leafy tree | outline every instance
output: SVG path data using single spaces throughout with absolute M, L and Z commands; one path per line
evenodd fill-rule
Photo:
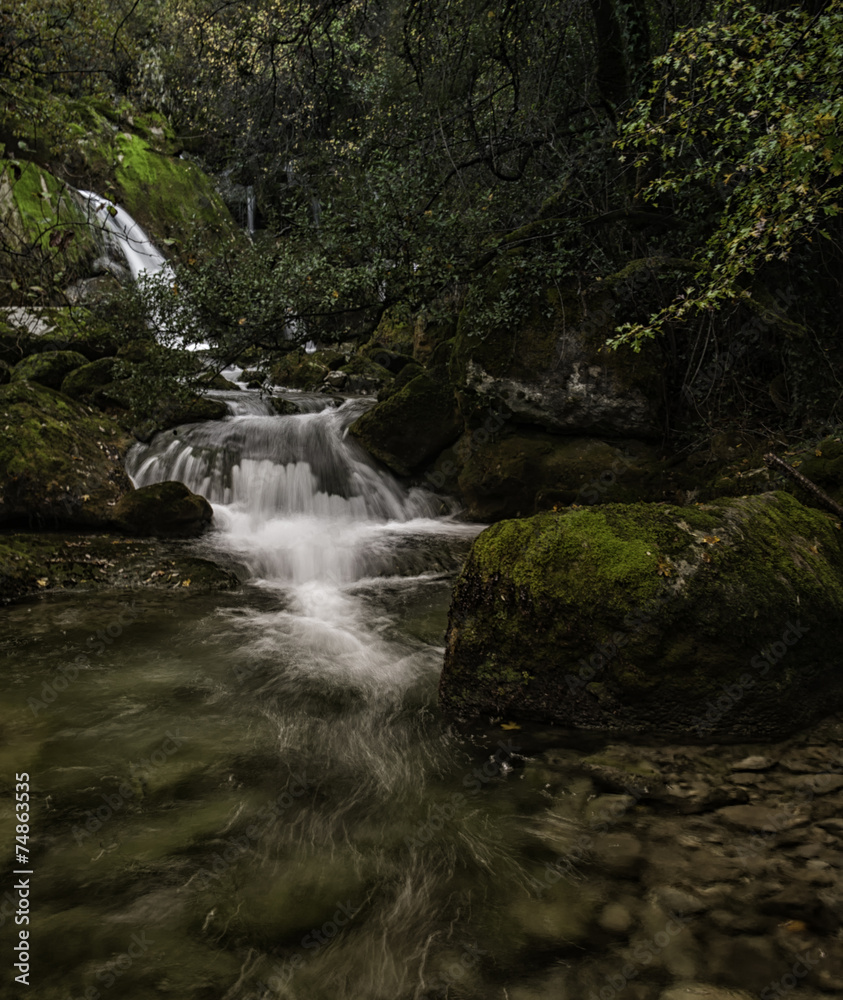
M 824 238 L 839 261 L 843 136 L 841 132 L 843 53 L 843 3 L 832 0 L 812 15 L 798 6 L 766 13 L 748 4 L 718 4 L 711 22 L 678 33 L 667 53 L 655 60 L 656 79 L 647 98 L 639 103 L 622 127 L 618 146 L 644 179 L 639 197 L 650 204 L 665 206 L 689 223 L 700 242 L 694 254 L 699 266 L 695 282 L 646 323 L 626 326 L 615 342 L 639 344 L 668 327 L 752 298 L 752 282 L 790 259 L 803 246 Z

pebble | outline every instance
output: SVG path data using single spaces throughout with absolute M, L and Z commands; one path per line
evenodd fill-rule
M 775 760 L 769 757 L 756 755 L 747 757 L 730 765 L 730 770 L 740 772 L 757 772 L 769 770 L 775 765 Z

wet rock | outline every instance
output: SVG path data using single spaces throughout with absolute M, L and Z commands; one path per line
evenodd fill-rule
M 774 766 L 776 762 L 771 758 L 766 756 L 754 755 L 733 763 L 730 766 L 730 770 L 740 772 L 744 771 L 749 772 L 756 772 L 768 770 Z
M 830 768 L 839 770 L 843 764 L 843 758 L 838 748 L 820 746 L 799 748 L 792 750 L 781 757 L 778 763 L 784 770 L 797 774 L 807 774 L 825 771 Z
M 115 357 L 106 357 L 76 368 L 65 377 L 61 384 L 61 392 L 74 399 L 100 405 L 116 404 L 126 409 L 130 405 L 120 384 L 125 380 L 128 373 L 123 361 Z
M 211 371 L 203 374 L 199 379 L 199 384 L 203 387 L 203 391 L 207 389 L 222 391 L 240 391 L 240 386 L 228 379 L 220 373 Z M 260 382 L 256 385 L 250 385 L 249 388 L 260 388 Z
M 302 412 L 298 406 L 293 401 L 275 396 L 270 399 L 271 404 L 278 415 L 293 415 Z
M 283 359 L 272 366 L 270 370 L 270 378 L 275 385 L 291 388 L 312 390 L 318 387 L 330 369 L 327 363 L 329 359 L 320 352 L 310 355 L 301 350 L 286 355 Z
M 707 970 L 712 979 L 729 986 L 751 990 L 759 983 L 782 976 L 788 969 L 787 965 L 777 953 L 772 941 L 768 937 L 724 936 L 714 934 L 707 937 L 706 944 L 709 965 Z
M 721 987 L 701 982 L 691 982 L 672 986 L 662 992 L 657 1000 L 756 1000 L 753 994 L 746 992 Z
M 605 341 L 616 324 L 630 319 L 630 307 L 642 305 L 641 291 L 632 291 L 638 281 L 646 284 L 645 273 L 652 279 L 652 263 L 633 262 L 623 273 L 593 285 L 583 293 L 577 288 L 549 289 L 545 296 L 537 296 L 524 320 L 479 335 L 472 306 L 468 303 L 460 315 L 452 365 L 452 380 L 464 394 L 478 401 L 479 407 L 505 408 L 518 424 L 534 424 L 554 433 L 624 437 L 654 437 L 660 433 L 663 366 L 656 352 L 646 347 L 639 355 L 629 351 L 605 352 Z M 485 296 L 493 301 L 516 276 L 509 268 L 501 268 L 492 276 Z
M 612 934 L 625 935 L 633 924 L 633 917 L 627 907 L 619 903 L 611 903 L 603 908 L 598 919 L 598 925 L 603 929 Z
M 630 833 L 619 832 L 598 835 L 594 838 L 592 851 L 594 855 L 595 861 L 605 869 L 615 874 L 627 877 L 633 876 L 641 869 L 644 860 L 641 841 Z
M 87 358 L 79 352 L 73 351 L 48 351 L 37 354 L 31 355 L 18 363 L 11 374 L 11 381 L 30 381 L 56 390 L 60 388 L 65 377 L 74 370 L 88 363 Z
M 161 401 L 153 417 L 140 423 L 132 428 L 132 434 L 140 441 L 145 443 L 151 440 L 156 433 L 171 430 L 185 424 L 222 419 L 230 413 L 224 401 L 207 396 L 196 396 L 183 399 L 166 399 Z
M 588 802 L 586 807 L 585 818 L 590 826 L 597 826 L 601 824 L 615 822 L 629 812 L 636 804 L 638 800 L 634 795 L 601 795 Z
M 17 381 L 0 388 L 0 524 L 104 528 L 111 524 L 114 505 L 133 488 L 121 464 L 121 457 L 128 442 L 120 429 L 105 414 L 92 412 L 62 395 L 37 384 Z
M 370 394 L 375 393 L 392 383 L 392 375 L 387 368 L 366 357 L 358 355 L 339 367 L 337 371 L 345 375 L 343 386 L 344 390 L 351 393 Z
M 552 946 L 560 949 L 586 940 L 596 909 L 596 900 L 587 887 L 572 884 L 563 880 L 546 890 L 540 899 L 525 896 L 516 898 L 510 905 L 508 912 L 513 942 L 519 950 L 530 942 L 534 946 Z
M 818 822 L 817 826 L 836 835 L 836 836 L 843 837 L 843 818 L 838 818 L 834 817 L 832 818 L 824 819 Z
M 468 430 L 454 447 L 455 462 L 458 466 L 457 487 L 471 517 L 483 521 L 496 521 L 506 517 L 523 516 L 560 506 L 637 501 L 650 495 L 659 465 L 656 449 L 639 442 L 623 440 L 610 443 L 593 437 L 564 437 L 523 428 L 513 431 L 505 428 L 503 416 L 486 414 L 483 426 Z
M 170 481 L 158 483 L 142 487 L 124 496 L 115 507 L 113 520 L 116 526 L 129 535 L 142 537 L 181 538 L 196 537 L 209 527 L 213 516 L 213 510 L 205 498 L 193 493 L 183 483 Z
M 678 914 L 682 916 L 701 913 L 709 908 L 707 904 L 696 895 L 674 887 L 663 887 L 656 892 L 656 897 L 659 903 L 666 911 Z
M 775 918 L 767 917 L 757 913 L 752 906 L 738 913 L 722 908 L 712 909 L 708 915 L 709 921 L 717 928 L 729 934 L 758 934 L 769 930 L 775 924 Z
M 209 560 L 190 555 L 180 543 L 167 543 L 152 539 L 129 539 L 115 535 L 42 534 L 9 533 L 0 536 L 0 600 L 7 601 L 58 591 L 86 592 L 128 588 L 178 591 L 182 595 L 235 589 L 239 584 L 237 577 Z
M 402 389 L 370 409 L 351 425 L 350 432 L 370 453 L 400 475 L 409 475 L 435 457 L 460 435 L 461 424 L 453 392 L 442 369 L 435 370 L 417 376 Z
M 837 774 L 811 774 L 803 776 L 795 776 L 784 779 L 783 784 L 787 787 L 812 795 L 822 796 L 843 789 L 843 775 Z
M 803 825 L 810 820 L 810 810 L 804 806 L 796 805 L 781 809 L 777 809 L 761 805 L 736 805 L 722 808 L 716 811 L 727 823 L 740 829 L 756 832 L 775 833 Z
M 348 381 L 348 375 L 341 371 L 331 371 L 326 374 L 322 383 L 333 389 L 342 390 L 346 385 Z
M 634 504 L 572 510 L 494 524 L 477 538 L 453 594 L 440 692 L 441 706 L 457 714 L 525 718 L 569 726 L 751 738 L 786 734 L 843 706 L 843 676 L 837 668 L 843 618 L 843 548 L 831 520 L 780 492 L 686 507 Z
M 759 912 L 801 921 L 823 934 L 836 931 L 840 925 L 840 908 L 834 899 L 827 899 L 812 886 L 794 884 L 787 887 L 761 900 L 758 905 Z

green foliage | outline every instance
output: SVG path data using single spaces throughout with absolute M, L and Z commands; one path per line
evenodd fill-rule
M 640 195 L 651 203 L 666 206 L 689 222 L 701 240 L 695 256 L 700 268 L 694 282 L 647 323 L 625 325 L 613 343 L 639 343 L 669 326 L 750 298 L 749 282 L 779 262 L 787 262 L 799 247 L 820 237 L 831 239 L 833 222 L 840 214 L 840 187 L 843 174 L 843 136 L 840 125 L 843 99 L 838 83 L 843 73 L 843 3 L 831 0 L 812 18 L 799 6 L 767 14 L 748 4 L 719 4 L 710 23 L 677 33 L 668 52 L 654 61 L 657 77 L 648 97 L 639 104 L 622 127 L 617 145 L 648 179 Z

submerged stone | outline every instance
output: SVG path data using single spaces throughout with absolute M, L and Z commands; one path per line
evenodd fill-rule
M 668 731 L 699 737 L 771 736 L 791 732 L 843 706 L 843 676 L 838 668 L 843 631 L 843 551 L 834 521 L 782 492 L 687 507 L 647 504 L 571 510 L 496 524 L 479 535 L 453 593 L 440 695 L 444 708 L 460 714 L 535 719 L 571 726 L 639 731 Z

